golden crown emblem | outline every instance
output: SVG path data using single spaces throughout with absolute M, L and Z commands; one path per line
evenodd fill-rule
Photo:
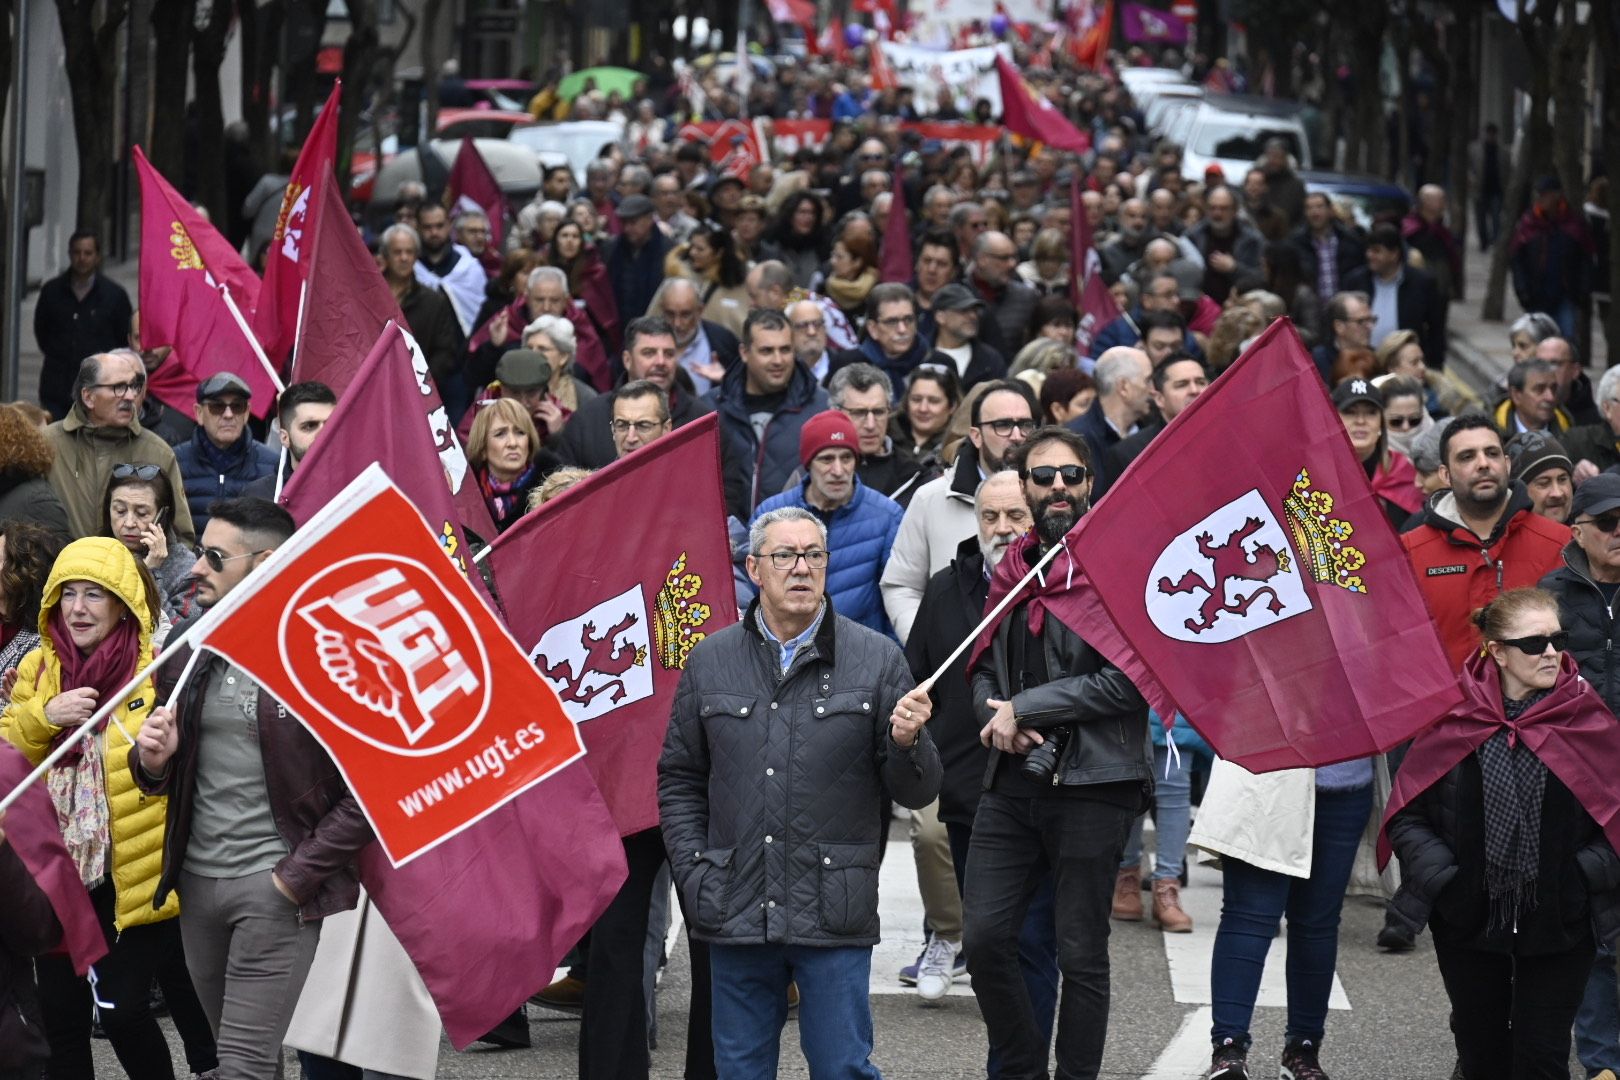
M 700 575 L 686 572 L 688 554 L 683 551 L 673 564 L 654 602 L 655 635 L 659 662 L 667 670 L 683 669 L 690 651 L 707 636 L 701 628 L 713 614 L 710 605 L 696 601 L 704 582 Z
M 1285 515 L 1298 547 L 1304 554 L 1304 570 L 1318 583 L 1334 585 L 1353 593 L 1367 594 L 1368 589 L 1358 572 L 1365 566 L 1366 558 L 1363 552 L 1348 543 L 1354 532 L 1354 526 L 1345 519 L 1332 517 L 1335 504 L 1334 496 L 1325 491 L 1312 489 L 1308 470 L 1302 468 L 1297 474 L 1290 493 L 1284 500 Z
M 296 181 L 290 181 L 284 194 L 278 214 L 272 242 L 278 242 L 285 237 L 290 213 L 304 189 L 303 185 Z
M 170 223 L 171 233 L 169 240 L 171 244 L 171 255 L 175 260 L 179 270 L 200 270 L 204 268 L 203 263 L 189 235 L 180 221 L 176 220 Z

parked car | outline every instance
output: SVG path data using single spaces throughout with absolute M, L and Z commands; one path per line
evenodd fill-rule
M 584 185 L 586 165 L 597 157 L 604 144 L 622 142 L 624 135 L 624 126 L 618 122 L 602 120 L 583 120 L 532 125 L 513 129 L 510 135 L 511 142 L 528 148 L 536 153 L 548 153 L 561 156 L 572 167 L 578 184 Z
M 367 209 L 367 222 L 375 228 L 387 223 L 392 217 L 400 186 L 408 180 L 423 180 L 421 153 L 434 153 L 443 172 L 441 176 L 428 178 L 430 189 L 434 182 L 443 183 L 461 147 L 460 139 L 438 139 L 429 144 L 400 154 L 382 166 L 376 177 L 373 197 Z M 501 188 L 510 206 L 516 209 L 529 201 L 540 187 L 544 159 L 530 148 L 517 145 L 508 140 L 476 139 L 475 145 Z M 563 163 L 560 157 L 552 157 L 553 163 Z
M 1318 171 L 1302 171 L 1300 175 L 1309 192 L 1326 192 L 1335 204 L 1349 209 L 1356 225 L 1364 229 L 1370 228 L 1376 218 L 1399 220 L 1409 212 L 1413 199 L 1409 191 L 1399 184 L 1369 176 Z
M 477 107 L 471 108 L 442 108 L 437 115 L 435 137 L 441 139 L 482 138 L 507 139 L 514 130 L 535 125 L 535 119 L 525 111 L 510 112 Z
M 1202 179 L 1209 165 L 1219 164 L 1230 183 L 1240 183 L 1244 174 L 1260 156 L 1266 143 L 1274 138 L 1282 139 L 1300 170 L 1311 168 L 1312 160 L 1308 137 L 1297 104 L 1270 99 L 1231 95 L 1207 94 L 1189 123 L 1183 143 L 1182 174 L 1193 179 Z

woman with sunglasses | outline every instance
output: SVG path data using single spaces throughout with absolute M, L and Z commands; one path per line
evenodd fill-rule
M 1384 426 L 1388 446 L 1411 460 L 1413 445 L 1416 439 L 1437 426 L 1437 421 L 1425 406 L 1425 386 L 1408 378 L 1397 376 L 1380 376 L 1372 382 L 1382 395 L 1384 403 Z
M 172 528 L 175 506 L 174 494 L 165 474 L 153 465 L 115 465 L 102 502 L 101 535 L 118 539 L 152 573 L 157 585 L 163 614 L 172 625 L 186 615 L 191 598 L 191 569 L 195 564 L 198 552 L 175 535 Z
M 1399 530 L 1411 516 L 1422 509 L 1423 501 L 1416 485 L 1415 469 L 1405 455 L 1390 449 L 1384 430 L 1384 399 L 1379 389 L 1366 379 L 1351 378 L 1339 383 L 1332 392 L 1332 398 L 1354 450 L 1362 463 L 1374 492 L 1394 527 Z
M 40 958 L 37 971 L 52 1056 L 50 1075 L 61 1080 L 92 1080 L 95 1074 L 91 1051 L 92 999 L 100 1003 L 101 1026 L 131 1080 L 172 1080 L 174 1072 L 168 1044 L 150 1008 L 151 987 L 160 970 L 181 948 L 175 896 L 155 907 L 160 852 L 164 847 L 167 799 L 142 795 L 129 765 L 134 734 L 157 703 L 155 687 L 149 678 L 119 701 L 110 721 L 49 772 L 46 781 L 69 855 L 74 859 L 107 938 L 109 954 L 95 966 L 96 984 L 76 975 L 66 956 Z M 151 575 L 117 539 L 90 536 L 67 545 L 56 559 L 45 585 L 38 622 L 40 644 L 21 662 L 10 702 L 0 716 L 0 734 L 37 766 L 61 738 L 83 724 L 153 658 L 152 634 L 159 614 Z M 201 1012 L 193 994 L 182 1004 L 191 1012 Z M 195 1063 L 211 1070 L 217 1061 Z
M 1542 589 L 1515 589 L 1501 595 L 1473 617 L 1484 644 L 1462 671 L 1463 703 L 1416 737 L 1402 764 L 1384 820 L 1379 861 L 1398 856 L 1404 885 L 1393 908 L 1414 930 L 1428 923 L 1452 1009 L 1451 1025 L 1464 1078 L 1565 1078 L 1570 1051 L 1570 1034 L 1598 945 L 1620 936 L 1620 803 L 1610 781 L 1620 769 L 1620 731 L 1606 705 L 1567 654 L 1557 598 Z

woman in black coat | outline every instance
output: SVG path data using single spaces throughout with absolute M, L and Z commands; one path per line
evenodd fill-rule
M 1406 882 L 1391 911 L 1414 930 L 1428 921 L 1453 1012 L 1452 1025 L 1463 1075 L 1470 1079 L 1567 1077 L 1571 1029 L 1599 942 L 1620 936 L 1620 862 L 1612 842 L 1620 831 L 1620 796 L 1611 787 L 1620 762 L 1620 726 L 1566 654 L 1556 598 L 1542 589 L 1520 589 L 1505 593 L 1476 615 L 1485 648 L 1464 667 L 1462 704 L 1415 739 L 1400 771 L 1387 811 L 1379 858 L 1386 860 L 1392 845 Z

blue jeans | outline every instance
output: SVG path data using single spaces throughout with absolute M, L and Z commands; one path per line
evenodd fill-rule
M 1588 1076 L 1593 1076 L 1605 1068 L 1620 1073 L 1620 991 L 1617 987 L 1616 952 L 1612 944 L 1600 944 L 1574 1024 L 1574 1036 L 1577 1055 Z
M 1211 976 L 1213 1011 L 1212 1040 L 1217 1046 L 1229 1038 L 1246 1049 L 1250 1042 L 1249 1030 L 1267 953 L 1284 912 L 1288 917 L 1287 998 L 1287 1040 L 1322 1040 L 1336 961 L 1341 910 L 1355 855 L 1372 808 L 1371 786 L 1352 791 L 1316 793 L 1310 877 L 1300 878 L 1264 870 L 1233 858 L 1224 858 L 1223 911 L 1214 946 Z
M 1052 874 L 1047 871 L 1029 899 L 1029 906 L 1019 932 L 1018 960 L 1037 1026 L 1046 1044 L 1050 1045 L 1057 1007 L 1060 975 L 1057 963 L 1057 947 Z M 958 887 L 965 895 L 965 879 L 972 827 L 954 822 L 946 822 Z M 987 1080 L 1001 1080 L 1000 1056 L 993 1046 L 988 1053 L 986 1069 Z
M 1170 755 L 1168 747 L 1155 747 L 1154 757 L 1156 848 L 1152 879 L 1157 880 L 1178 880 L 1185 866 L 1185 849 L 1191 826 L 1190 804 L 1191 774 L 1189 754 L 1183 751 L 1178 767 Z M 1133 825 L 1121 864 L 1121 869 L 1131 869 L 1139 866 L 1141 861 L 1144 818 L 1138 817 Z
M 880 1071 L 870 1062 L 874 1032 L 869 1004 L 871 948 L 776 945 L 726 945 L 714 942 L 709 947 L 712 983 L 714 1059 L 718 1080 L 761 1080 L 777 1076 L 781 1032 L 787 1018 L 787 984 L 796 981 L 801 997 L 799 1016 L 800 1042 L 812 1080 L 881 1080 Z

